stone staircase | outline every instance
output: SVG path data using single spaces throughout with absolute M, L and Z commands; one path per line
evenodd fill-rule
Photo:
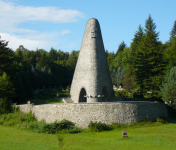
M 70 98 L 62 98 L 63 103 L 73 103 L 72 99 Z

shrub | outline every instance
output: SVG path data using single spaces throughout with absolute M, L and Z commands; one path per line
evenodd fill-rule
M 77 133 L 81 132 L 81 129 L 75 126 L 73 122 L 66 120 L 65 119 L 61 121 L 60 122 L 56 121 L 53 123 L 45 123 L 45 121 L 43 120 L 39 122 L 37 120 L 32 112 L 26 113 L 26 114 L 17 110 L 16 109 L 16 113 L 12 113 L 6 114 L 0 116 L 0 125 L 9 126 L 15 126 L 21 129 L 26 130 L 31 130 L 35 132 L 42 133 L 54 134 L 57 133 Z
M 68 133 L 80 133 L 81 131 L 81 129 L 76 126 L 72 126 L 68 131 Z
M 93 124 L 92 120 L 88 126 L 88 129 L 89 127 L 90 131 L 97 132 L 106 131 L 110 130 L 110 127 L 108 126 L 104 123 L 98 122 L 94 122 Z
M 122 91 L 115 91 L 115 96 L 117 97 L 121 97 Z
M 131 93 L 130 95 L 128 95 L 129 91 L 127 90 L 121 90 L 123 91 L 118 90 L 120 91 L 115 91 L 115 96 L 117 97 L 121 97 L 123 93 L 123 97 L 131 97 Z
M 159 123 L 165 124 L 168 123 L 165 119 L 164 117 L 158 117 L 156 121 Z

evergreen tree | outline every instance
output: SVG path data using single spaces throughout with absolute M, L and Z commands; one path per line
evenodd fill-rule
M 135 81 L 135 61 L 137 64 L 137 51 L 138 47 L 144 36 L 143 27 L 142 29 L 141 25 L 139 25 L 138 30 L 137 32 L 136 30 L 136 32 L 133 39 L 132 40 L 131 47 L 130 45 L 131 49 L 130 56 L 130 60 L 128 60 L 128 69 L 126 71 L 126 75 L 124 76 L 128 77 L 130 73 L 131 75 L 130 74 L 130 79 L 132 82 L 133 86 L 137 87 L 137 85 Z M 129 81 L 127 82 L 128 81 L 123 81 L 129 83 Z M 127 79 L 128 78 L 124 79 L 127 80 Z
M 174 66 L 176 66 L 176 20 L 174 24 L 174 25 L 170 33 L 170 39 L 169 43 L 166 43 L 166 48 L 164 52 L 165 58 L 165 59 L 168 63 L 168 67 L 170 67 L 170 69 Z
M 116 71 L 115 68 L 112 72 L 111 77 L 113 86 L 114 85 L 118 84 L 117 83 L 116 80 L 117 82 L 116 77 Z
M 28 78 L 26 73 L 21 66 L 21 71 L 19 73 L 21 80 L 23 84 L 23 88 L 25 93 L 25 97 L 27 98 L 31 98 L 32 94 L 33 94 L 32 87 L 30 83 L 30 79 Z
M 31 73 L 32 85 L 33 89 L 37 89 L 39 87 L 38 74 L 36 70 L 32 64 L 31 67 Z
M 162 43 L 158 42 L 158 37 L 159 33 L 156 33 L 155 28 L 156 30 L 156 26 L 152 19 L 150 15 L 149 14 L 149 18 L 146 20 L 145 29 L 145 34 L 138 46 L 136 55 L 135 64 L 135 75 L 136 81 L 140 88 L 141 93 L 143 96 L 143 92 L 151 91 L 153 96 L 158 96 L 159 89 L 159 85 L 161 84 L 163 76 L 163 71 L 165 68 L 165 63 L 163 60 L 163 53 L 161 48 L 161 44 Z
M 125 70 L 125 73 L 123 83 L 123 88 L 129 91 L 133 89 L 134 88 L 133 83 L 134 85 L 132 78 L 133 76 L 132 71 L 129 65 L 128 65 Z
M 176 92 L 175 94 L 176 88 L 176 66 L 175 66 L 173 67 L 172 67 L 170 71 L 165 74 L 164 79 L 161 86 L 160 87 L 160 92 L 161 90 L 160 94 L 163 100 L 164 101 L 168 103 L 168 105 L 170 105 L 172 104 L 168 101 L 172 101 L 174 104 L 175 106 L 176 104 Z
M 123 51 L 126 46 L 127 45 L 123 42 L 125 41 L 122 41 L 118 48 L 117 52 L 115 53 L 118 54 L 119 52 L 123 52 Z
M 173 27 L 170 33 L 170 43 L 174 37 L 175 41 L 176 39 L 176 19 L 173 26 Z
M 14 52 L 10 49 L 6 46 L 8 46 L 8 42 L 4 42 L 6 41 L 0 39 L 0 76 L 2 76 L 3 72 L 6 72 L 6 74 L 11 76 L 14 73 L 12 69 L 13 69 L 12 65 L 14 60 Z
M 118 55 L 117 54 L 111 64 L 110 69 L 111 70 L 117 70 L 120 66 L 123 70 L 122 66 L 122 63 L 123 53 L 121 52 L 119 52 Z M 113 73 L 111 72 L 110 72 L 111 74 Z
M 25 93 L 23 85 L 21 78 L 18 73 L 19 72 L 16 72 L 15 77 L 14 83 L 16 91 L 17 96 L 16 94 L 16 96 L 21 98 L 20 99 L 24 98 L 25 97 Z
M 9 100 L 13 100 L 11 99 L 15 96 L 16 92 L 15 94 L 15 89 L 12 82 L 10 81 L 10 77 L 8 76 L 7 75 L 4 71 L 2 76 L 0 76 L 0 98 L 7 98 Z
M 114 61 L 115 55 L 113 51 L 112 53 L 108 53 L 107 60 L 110 71 L 111 74 L 112 72 L 111 68 L 112 69 L 111 67 L 110 67 L 113 62 L 113 59 Z
M 15 87 L 14 89 L 13 84 L 10 80 L 10 79 L 4 71 L 2 76 L 0 76 L 0 114 L 8 112 L 8 108 L 12 101 L 12 99 L 15 95 Z
M 118 86 L 123 86 L 123 83 L 125 71 L 120 68 L 122 67 L 119 67 L 116 72 L 116 82 Z

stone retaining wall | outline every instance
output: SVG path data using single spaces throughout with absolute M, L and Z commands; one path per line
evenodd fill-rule
M 78 103 L 56 104 L 34 105 L 33 104 L 17 105 L 21 111 L 26 112 L 32 111 L 39 121 L 43 119 L 48 123 L 51 123 L 57 120 L 60 121 L 64 119 L 74 122 L 76 126 L 83 128 L 87 128 L 87 127 L 90 122 L 91 121 L 95 122 L 96 121 L 100 121 L 103 123 L 110 124 L 115 123 L 126 124 L 134 122 L 140 119 L 145 119 L 143 118 L 149 119 L 153 121 L 157 118 L 162 116 L 167 117 L 168 117 L 168 111 L 166 105 L 162 103 L 148 102 L 104 102 L 100 103 Z

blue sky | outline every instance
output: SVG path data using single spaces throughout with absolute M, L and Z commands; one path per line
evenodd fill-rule
M 15 50 L 21 45 L 30 50 L 36 50 L 38 47 L 49 51 L 51 47 L 58 50 L 61 49 L 62 51 L 69 52 L 80 49 L 85 28 L 87 21 L 91 18 L 95 18 L 99 21 L 105 48 L 110 52 L 116 52 L 120 43 L 124 41 L 129 47 L 140 23 L 143 28 L 145 26 L 145 22 L 149 15 L 150 14 L 156 25 L 156 31 L 159 32 L 159 40 L 164 43 L 169 40 L 170 32 L 176 19 L 176 0 L 111 0 L 72 0 L 0 0 L 0 32 L 1 40 L 9 41 L 9 47 Z

